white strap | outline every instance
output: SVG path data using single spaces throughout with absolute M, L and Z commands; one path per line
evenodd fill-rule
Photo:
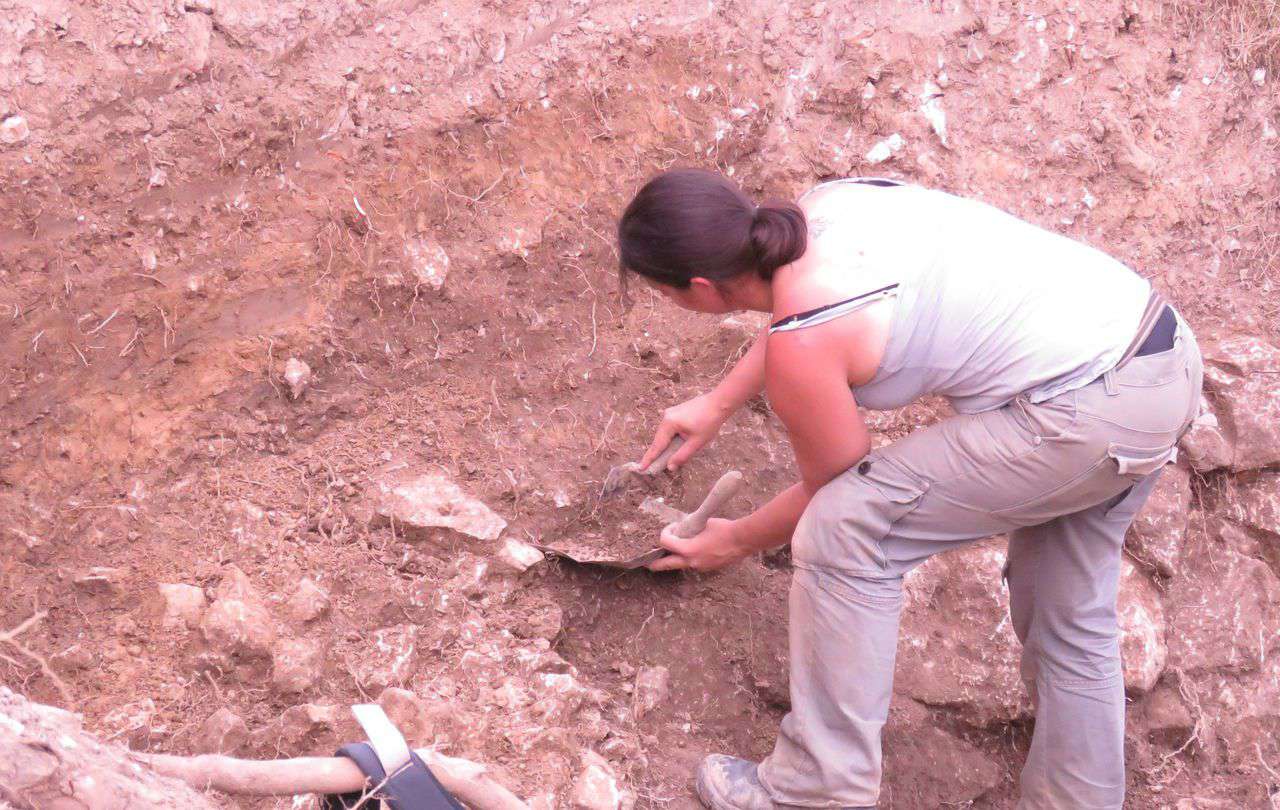
M 376 704 L 360 704 L 352 706 L 352 711 L 356 719 L 366 734 L 370 745 L 380 761 L 387 776 L 391 776 L 410 761 L 410 749 L 404 737 L 387 716 L 382 707 Z

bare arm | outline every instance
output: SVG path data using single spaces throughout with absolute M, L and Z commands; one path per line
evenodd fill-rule
M 652 443 L 640 461 L 641 467 L 646 467 L 661 454 L 676 434 L 683 436 L 686 442 L 668 463 L 668 469 L 678 469 L 697 451 L 711 441 L 725 421 L 749 399 L 762 391 L 765 385 L 765 357 L 767 333 L 766 329 L 761 331 L 752 346 L 715 388 L 708 392 L 676 405 L 666 410 Z
M 664 532 L 660 543 L 674 554 L 652 564 L 655 571 L 689 567 L 705 570 L 721 567 L 747 555 L 788 542 L 800 517 L 814 493 L 831 480 L 858 462 L 870 449 L 870 438 L 850 391 L 843 352 L 829 342 L 840 336 L 813 330 L 802 330 L 769 337 L 767 384 L 771 405 L 787 427 L 803 480 L 779 494 L 754 513 L 735 521 L 709 521 L 705 532 L 693 538 L 681 539 Z
M 781 545 L 789 541 L 797 523 L 812 496 L 824 485 L 862 459 L 870 451 L 870 438 L 849 386 L 841 354 L 824 345 L 829 336 L 801 331 L 779 334 L 772 339 L 768 387 L 772 408 L 787 427 L 803 480 L 785 490 L 754 513 L 736 521 L 735 531 L 740 546 L 749 549 L 748 553 Z

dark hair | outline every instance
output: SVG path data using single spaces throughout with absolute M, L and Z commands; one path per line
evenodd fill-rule
M 648 181 L 626 208 L 618 225 L 620 272 L 624 282 L 629 271 L 665 285 L 686 289 L 695 275 L 720 282 L 752 271 L 768 281 L 777 269 L 796 260 L 805 252 L 807 233 L 805 215 L 795 203 L 775 201 L 757 207 L 732 181 L 718 173 L 697 169 L 678 169 L 665 172 Z

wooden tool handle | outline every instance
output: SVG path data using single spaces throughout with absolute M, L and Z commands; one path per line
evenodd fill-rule
M 200 790 L 213 789 L 228 793 L 244 795 L 295 795 L 307 793 L 342 793 L 365 789 L 369 782 L 354 761 L 343 757 L 308 757 L 293 759 L 260 761 L 237 759 L 221 755 L 204 755 L 192 757 L 165 755 L 135 755 L 158 773 L 180 779 Z M 528 805 L 490 777 L 484 765 L 446 756 L 430 749 L 421 749 L 416 752 L 430 768 L 443 786 L 469 807 L 479 810 L 528 810 Z
M 648 475 L 653 475 L 665 470 L 670 460 L 685 442 L 684 438 L 677 433 L 658 457 L 647 467 L 642 470 L 643 474 Z
M 723 474 L 697 509 L 671 525 L 670 529 L 677 537 L 686 538 L 695 536 L 705 528 L 709 518 L 719 513 L 723 508 L 739 491 L 743 483 L 743 475 L 735 470 Z

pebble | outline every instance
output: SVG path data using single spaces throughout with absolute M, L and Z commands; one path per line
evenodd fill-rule
M 629 678 L 636 673 L 636 668 L 626 661 L 618 661 L 613 664 L 612 668 L 625 678 Z
M 415 283 L 423 284 L 435 290 L 439 290 L 444 286 L 449 273 L 450 259 L 447 253 L 441 245 L 425 236 L 421 236 L 406 241 L 403 250 Z
M 352 672 L 358 685 L 367 691 L 382 690 L 388 687 L 403 684 L 412 673 L 416 665 L 417 626 L 406 624 L 377 630 L 367 642 L 365 658 L 352 666 Z
M 935 84 L 931 82 L 925 82 L 920 95 L 921 105 L 920 109 L 921 113 L 926 119 L 944 147 L 948 145 L 946 122 L 946 116 L 941 104 L 942 90 Z
M 310 622 L 321 616 L 329 609 L 330 599 L 328 592 L 309 578 L 303 578 L 299 583 L 297 589 L 286 604 L 286 610 L 291 618 L 302 623 Z
M 719 325 L 721 329 L 731 332 L 738 332 L 744 337 L 755 337 L 760 335 L 762 330 L 768 321 L 768 317 L 759 313 L 742 312 L 731 315 L 723 319 Z
M 214 600 L 230 599 L 255 602 L 261 602 L 259 594 L 247 576 L 242 570 L 232 564 L 223 569 L 220 582 L 214 591 Z
M 84 670 L 94 666 L 95 660 L 94 655 L 86 645 L 76 644 L 64 652 L 56 656 L 57 661 L 64 667 L 71 671 Z
M 619 786 L 610 766 L 601 756 L 590 750 L 583 753 L 583 769 L 575 781 L 571 798 L 572 807 L 582 810 L 617 810 L 623 805 L 623 793 Z
M 412 691 L 397 687 L 388 687 L 378 696 L 377 701 L 394 724 L 411 744 L 419 742 L 426 743 L 431 740 L 431 723 L 427 704 Z
M 224 754 L 233 754 L 248 742 L 249 734 L 245 721 L 238 715 L 226 708 L 221 708 L 208 717 L 196 734 L 193 746 L 199 753 Z
M 215 650 L 223 654 L 250 657 L 265 657 L 270 655 L 276 638 L 275 628 L 270 615 L 262 605 L 256 602 L 233 599 L 219 599 L 206 612 L 201 622 L 201 631 L 207 643 Z
M 517 572 L 522 573 L 534 565 L 543 561 L 546 557 L 541 551 L 529 544 L 513 538 L 507 538 L 497 553 L 498 560 L 508 567 Z
M 272 684 L 278 693 L 288 694 L 304 692 L 320 680 L 322 669 L 322 652 L 318 644 L 308 640 L 298 639 L 280 639 L 273 653 Z
M 1260 67 L 1253 71 L 1251 78 L 1253 84 L 1258 87 L 1261 87 L 1265 84 L 1267 76 L 1267 69 Z
M 652 667 L 643 667 L 636 673 L 633 696 L 633 711 L 635 718 L 639 719 L 665 701 L 669 693 L 670 677 L 669 670 L 661 665 Z
M 74 581 L 76 587 L 88 593 L 106 595 L 118 594 L 121 590 L 121 583 L 126 573 L 123 569 L 107 567 L 94 567 L 76 577 Z
M 0 122 L 0 143 L 15 145 L 23 142 L 29 137 L 30 131 L 25 118 L 19 115 L 12 115 Z
M 286 363 L 284 369 L 284 380 L 289 386 L 291 398 L 295 400 L 299 399 L 311 381 L 313 375 L 310 367 L 306 362 L 292 356 Z
M 903 148 L 905 142 L 901 135 L 897 133 L 893 134 L 875 144 L 867 153 L 865 158 L 868 163 L 878 164 L 886 161 Z

